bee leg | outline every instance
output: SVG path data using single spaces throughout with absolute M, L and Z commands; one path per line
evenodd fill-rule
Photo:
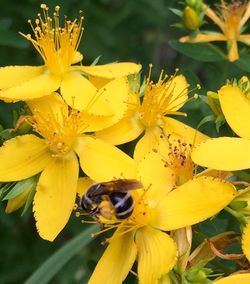
M 102 230 L 104 227 L 104 225 L 97 216 L 98 215 L 93 215 L 92 217 L 100 227 Z
M 102 222 L 100 220 L 97 215 L 100 213 L 100 209 L 97 207 L 93 209 L 89 212 L 89 214 L 96 222 L 101 228 L 102 230 L 104 227 L 104 226 Z

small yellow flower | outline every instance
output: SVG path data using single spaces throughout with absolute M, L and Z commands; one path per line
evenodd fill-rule
M 140 102 L 140 90 L 138 90 L 134 93 L 131 93 L 129 104 L 129 108 L 126 115 L 116 124 L 102 131 L 96 133 L 96 137 L 103 139 L 115 145 L 125 143 L 135 139 L 144 131 L 146 132 L 138 142 L 136 146 L 134 155 L 135 159 L 139 160 L 143 158 L 145 154 L 163 142 L 166 133 L 174 133 L 177 135 L 186 137 L 186 142 L 189 143 L 199 142 L 207 138 L 205 135 L 169 116 L 170 115 L 182 115 L 186 116 L 186 114 L 178 111 L 185 103 L 188 99 L 188 85 L 185 77 L 181 75 L 168 77 L 164 76 L 162 71 L 157 83 L 153 83 L 150 78 L 150 74 L 146 82 L 143 100 Z M 150 72 L 152 67 L 150 65 Z
M 149 284 L 156 283 L 160 278 L 171 270 L 177 261 L 177 248 L 175 242 L 166 232 L 193 225 L 214 215 L 226 206 L 233 198 L 236 193 L 234 186 L 228 183 L 215 178 L 203 176 L 189 178 L 190 170 L 189 166 L 185 165 L 186 172 L 183 176 L 183 180 L 176 179 L 174 169 L 178 168 L 176 174 L 180 172 L 179 167 L 182 165 L 175 162 L 172 168 L 167 162 L 162 159 L 162 156 L 155 152 L 150 152 L 140 161 L 129 166 L 134 168 L 134 175 L 128 175 L 127 165 L 124 164 L 124 168 L 120 176 L 115 175 L 115 178 L 120 178 L 137 179 L 144 185 L 144 189 L 140 189 L 135 191 L 131 191 L 135 203 L 132 215 L 127 219 L 121 221 L 115 220 L 116 224 L 110 225 L 110 220 L 106 221 L 106 226 L 112 228 L 117 227 L 117 229 L 112 237 L 108 241 L 109 245 L 97 265 L 88 283 L 93 284 L 105 283 L 116 284 L 122 283 L 136 260 L 138 263 L 137 269 L 138 273 L 139 283 L 144 284 Z M 103 173 L 96 167 L 93 173 L 97 181 L 105 181 L 114 179 L 114 173 L 108 169 Z M 103 162 L 102 156 L 100 156 L 99 163 Z M 105 220 L 103 217 L 102 220 L 105 226 Z M 184 157 L 179 157 L 182 162 Z
M 127 164 L 128 170 L 128 174 L 133 174 L 133 168 L 130 167 L 131 163 L 130 158 L 113 146 L 93 137 L 82 134 L 83 132 L 88 131 L 90 119 L 86 124 L 85 114 L 73 109 L 69 108 L 58 94 L 55 93 L 43 98 L 32 100 L 28 104 L 33 114 L 29 119 L 35 132 L 39 134 L 39 137 L 33 134 L 18 136 L 7 141 L 0 148 L 0 181 L 6 182 L 11 181 L 18 181 L 35 175 L 41 173 L 37 186 L 33 204 L 33 209 L 36 221 L 37 230 L 42 238 L 52 241 L 65 226 L 69 218 L 73 208 L 76 196 L 78 175 L 79 171 L 79 163 L 85 173 L 95 179 L 95 175 L 92 175 L 93 168 L 101 168 L 104 173 L 106 168 L 112 169 L 114 175 L 120 174 L 121 165 Z M 103 164 L 99 162 L 100 155 L 102 157 Z M 113 84 L 115 79 L 108 84 Z M 123 79 L 119 77 L 118 81 Z M 94 122 L 97 118 L 93 118 Z
M 82 26 L 83 18 L 81 15 L 79 20 L 70 21 L 66 18 L 64 21 L 64 27 L 60 27 L 59 6 L 56 6 L 52 19 L 49 15 L 49 8 L 44 4 L 40 5 L 44 13 L 38 15 L 34 25 L 30 22 L 35 38 L 28 34 L 26 35 L 22 34 L 25 38 L 31 42 L 44 61 L 44 65 L 40 66 L 9 66 L 0 68 L 0 99 L 10 102 L 23 100 L 25 101 L 45 96 L 59 89 L 65 101 L 71 106 L 82 111 L 91 102 L 97 91 L 94 85 L 88 80 L 88 76 L 105 78 L 110 80 L 117 77 L 125 76 L 139 72 L 141 66 L 133 63 L 119 63 L 95 66 L 90 66 L 72 65 L 81 61 L 83 57 L 77 50 L 79 45 L 83 30 Z M 98 107 L 95 113 L 103 114 L 102 108 Z M 99 101 L 106 107 L 105 100 L 100 96 Z
M 192 158 L 196 164 L 213 169 L 230 171 L 239 170 L 250 168 L 250 130 L 249 126 L 250 116 L 250 100 L 248 96 L 248 88 L 243 88 L 229 84 L 229 85 L 224 86 L 218 91 L 221 108 L 226 120 L 235 133 L 243 138 L 222 137 L 220 138 L 209 139 L 203 142 L 195 148 L 192 154 Z
M 189 36 L 180 38 L 180 42 L 191 42 L 195 43 L 200 42 L 223 41 L 227 41 L 228 53 L 228 61 L 234 61 L 239 59 L 238 49 L 237 42 L 241 42 L 247 45 L 250 45 L 250 34 L 242 34 L 244 27 L 250 16 L 250 4 L 248 0 L 243 2 L 235 0 L 232 0 L 232 3 L 228 4 L 223 0 L 222 0 L 217 13 L 210 8 L 204 4 L 204 9 L 205 15 L 213 21 L 220 29 L 222 33 L 211 33 L 200 32 L 197 36 L 193 37 Z

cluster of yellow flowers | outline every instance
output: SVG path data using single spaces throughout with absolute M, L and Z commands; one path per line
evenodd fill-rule
M 0 147 L 0 182 L 9 182 L 25 180 L 37 176 L 37 181 L 33 204 L 33 210 L 38 233 L 44 239 L 53 241 L 65 226 L 74 208 L 77 195 L 84 196 L 92 185 L 96 187 L 115 182 L 128 183 L 136 180 L 142 187 L 128 192 L 126 198 L 132 198 L 131 213 L 127 218 L 117 218 L 103 207 L 92 213 L 97 223 L 102 223 L 104 230 L 115 229 L 114 234 L 107 240 L 108 245 L 88 283 L 120 284 L 126 277 L 133 265 L 137 260 L 137 274 L 140 284 L 153 284 L 176 283 L 172 279 L 192 268 L 197 269 L 192 282 L 184 283 L 203 283 L 201 279 L 206 279 L 207 275 L 204 267 L 198 268 L 202 259 L 207 263 L 214 257 L 208 244 L 204 243 L 191 253 L 192 239 L 192 231 L 191 226 L 214 216 L 225 208 L 237 213 L 229 204 L 249 201 L 249 188 L 238 190 L 235 182 L 230 181 L 233 171 L 250 168 L 250 132 L 248 122 L 250 115 L 249 93 L 250 84 L 247 78 L 237 84 L 229 83 L 218 91 L 218 97 L 221 108 L 226 120 L 236 134 L 243 138 L 224 137 L 212 139 L 169 115 L 187 115 L 179 110 L 188 100 L 189 86 L 184 76 L 176 74 L 168 77 L 162 71 L 157 82 L 152 82 L 150 74 L 147 79 L 140 83 L 139 75 L 141 65 L 133 63 L 118 63 L 88 66 L 80 65 L 84 55 L 77 51 L 83 30 L 82 25 L 83 17 L 73 21 L 65 20 L 64 27 L 59 27 L 59 7 L 57 6 L 51 19 L 47 5 L 41 5 L 43 13 L 31 25 L 35 36 L 22 35 L 32 43 L 43 59 L 44 66 L 10 66 L 0 68 L 0 99 L 6 102 L 25 101 L 30 110 L 30 114 L 20 118 L 19 123 L 28 123 L 33 130 L 28 133 L 8 140 Z M 13 212 L 25 203 L 32 188 L 28 187 L 20 194 L 8 200 L 7 212 Z M 215 284 L 250 283 L 250 273 L 241 273 L 213 281 Z M 243 231 L 242 248 L 246 258 L 250 261 L 250 224 L 246 217 Z M 133 158 L 115 146 L 136 140 Z M 97 205 L 110 201 L 109 190 L 95 195 Z M 231 234 L 227 232 L 210 240 L 214 245 Z M 241 216 L 249 214 L 248 203 L 242 210 Z M 85 201 L 91 203 L 91 197 L 86 195 Z M 211 14 L 218 23 L 217 16 Z

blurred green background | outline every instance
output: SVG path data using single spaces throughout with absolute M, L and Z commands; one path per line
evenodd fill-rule
M 153 77 L 157 78 L 162 68 L 169 74 L 174 73 L 177 67 L 187 76 L 192 88 L 199 82 L 202 87 L 198 94 L 205 94 L 207 90 L 217 90 L 228 78 L 239 77 L 247 73 L 242 70 L 242 66 L 230 63 L 221 59 L 215 62 L 206 62 L 206 55 L 202 55 L 204 60 L 200 61 L 182 55 L 169 45 L 169 40 L 174 40 L 184 33 L 171 25 L 179 20 L 168 8 L 181 6 L 172 0 L 67 0 L 63 1 L 45 1 L 52 12 L 55 5 L 61 5 L 61 15 L 66 15 L 71 19 L 79 16 L 79 10 L 83 10 L 84 18 L 84 33 L 79 50 L 84 54 L 84 64 L 90 64 L 97 56 L 101 55 L 100 64 L 116 61 L 130 61 L 142 63 L 145 75 L 148 71 L 148 64 L 153 63 Z M 63 231 L 53 243 L 41 240 L 36 232 L 31 210 L 21 217 L 21 211 L 8 215 L 4 214 L 5 205 L 4 201 L 0 205 L 0 284 L 16 284 L 23 283 L 34 270 L 56 250 L 87 227 L 73 216 Z M 38 65 L 43 63 L 33 48 L 18 32 L 30 33 L 31 30 L 27 22 L 28 19 L 34 19 L 42 2 L 34 0 L 9 0 L 5 2 L 1 1 L 0 18 L 0 65 Z M 85 249 L 77 254 L 50 283 L 85 283 L 103 249 L 101 236 Z M 193 126 L 197 126 L 200 120 L 206 115 L 211 114 L 208 107 L 200 99 L 187 105 L 185 109 L 190 114 L 186 121 Z M 0 124 L 5 128 L 13 127 L 12 114 L 13 109 L 17 109 L 21 104 L 8 105 L 0 102 Z M 210 124 L 208 134 L 215 136 L 217 135 L 213 124 Z M 125 283 L 135 283 L 134 277 L 130 276 Z M 225 44 L 221 44 L 221 48 L 225 48 Z M 221 231 L 220 224 L 217 229 Z M 247 54 L 246 48 L 243 52 Z

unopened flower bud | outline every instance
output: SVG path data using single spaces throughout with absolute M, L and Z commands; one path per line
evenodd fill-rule
M 199 16 L 196 11 L 188 6 L 184 8 L 183 15 L 183 23 L 186 28 L 190 30 L 197 30 L 200 26 L 201 22 Z

